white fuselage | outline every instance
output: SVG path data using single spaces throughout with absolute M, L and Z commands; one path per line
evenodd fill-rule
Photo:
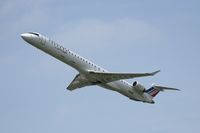
M 84 77 L 91 78 L 87 76 L 89 70 L 90 72 L 91 70 L 99 72 L 108 72 L 108 71 L 90 61 L 84 58 L 77 54 L 66 48 L 65 48 L 44 36 L 40 34 L 32 33 L 25 33 L 21 35 L 23 39 L 32 45 L 51 55 L 56 58 L 65 63 L 76 69 L 81 74 L 86 76 Z M 140 94 L 132 88 L 132 85 L 124 80 L 120 80 L 109 83 L 103 84 L 97 84 L 100 86 L 110 90 L 116 91 L 134 100 L 146 102 L 151 103 L 152 101 L 152 99 L 148 97 L 148 96 L 146 93 Z

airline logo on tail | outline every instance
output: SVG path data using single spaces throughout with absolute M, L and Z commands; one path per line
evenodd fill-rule
M 158 94 L 160 90 L 157 89 L 153 87 L 152 87 L 145 92 L 149 94 L 153 97 L 154 97 Z

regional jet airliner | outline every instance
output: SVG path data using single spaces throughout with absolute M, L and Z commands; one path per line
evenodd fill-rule
M 152 104 L 154 103 L 153 99 L 160 91 L 169 90 L 177 90 L 179 89 L 153 85 L 148 89 L 147 89 L 136 81 L 132 84 L 128 83 L 125 79 L 137 78 L 138 77 L 152 76 L 160 72 L 159 70 L 154 72 L 148 73 L 116 73 L 110 72 L 87 59 L 86 59 L 81 56 L 62 46 L 48 38 L 38 33 L 34 32 L 28 32 L 30 33 L 25 33 L 21 34 L 21 37 L 27 42 L 33 46 L 45 52 L 63 62 L 67 64 L 75 69 L 79 72 L 72 81 L 67 88 L 69 90 L 73 90 L 87 86 L 96 85 L 114 91 L 118 92 L 132 100 L 139 101 Z

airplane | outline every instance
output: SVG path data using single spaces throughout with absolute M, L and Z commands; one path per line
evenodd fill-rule
M 152 86 L 148 89 L 147 89 L 136 81 L 131 84 L 124 80 L 127 79 L 136 78 L 140 77 L 153 76 L 159 72 L 161 71 L 159 70 L 154 72 L 148 73 L 118 73 L 110 72 L 103 68 L 97 65 L 85 58 L 62 46 L 48 38 L 36 32 L 27 32 L 29 33 L 25 33 L 21 34 L 21 36 L 26 42 L 39 49 L 50 55 L 67 64 L 75 69 L 79 72 L 72 81 L 67 88 L 67 89 L 72 91 L 73 90 L 87 86 L 97 85 L 106 89 L 118 92 L 132 100 L 153 104 L 155 103 L 153 99 L 160 91 L 169 90 L 178 90 L 180 89 L 166 87 L 155 85 Z

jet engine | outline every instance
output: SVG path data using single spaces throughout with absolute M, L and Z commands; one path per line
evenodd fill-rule
M 135 81 L 132 86 L 132 88 L 139 92 L 145 92 L 146 88 L 145 90 L 145 87 L 140 84 L 136 81 Z

